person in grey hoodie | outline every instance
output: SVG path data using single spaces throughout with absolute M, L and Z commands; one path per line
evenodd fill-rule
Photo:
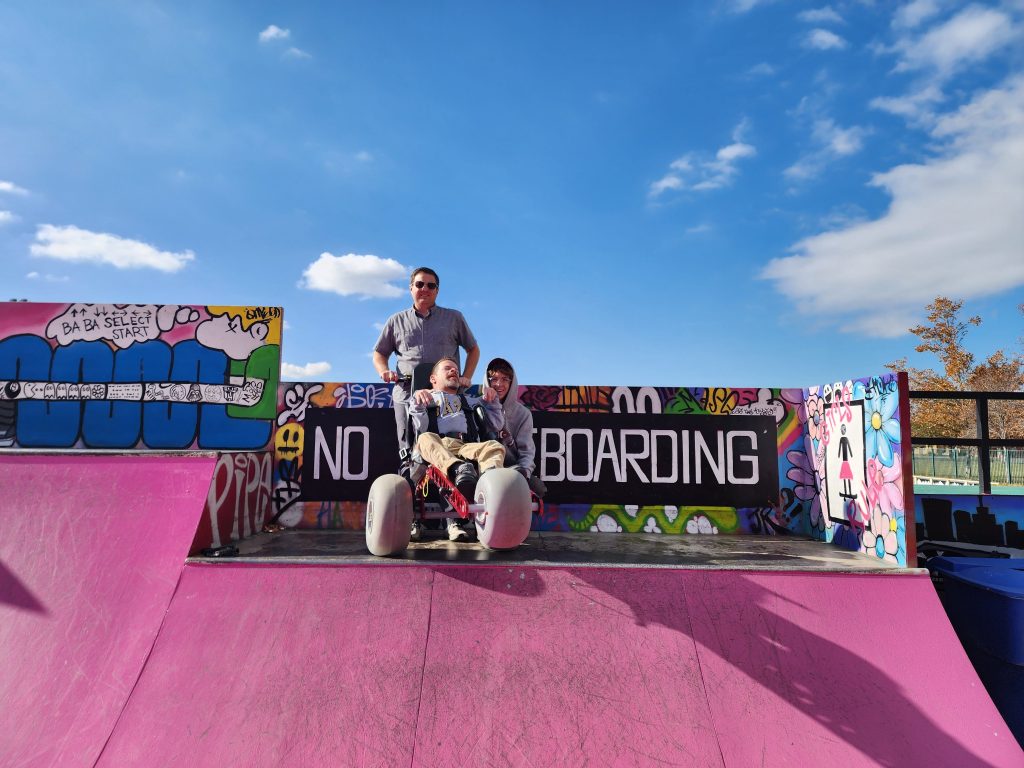
M 516 469 L 526 478 L 531 489 L 540 498 L 546 490 L 540 478 L 534 475 L 536 450 L 533 435 L 533 419 L 532 412 L 518 400 L 518 383 L 513 366 L 505 359 L 499 357 L 490 361 L 486 368 L 487 384 L 496 391 L 501 402 L 504 414 L 504 421 L 499 433 L 499 439 L 506 449 L 505 465 Z

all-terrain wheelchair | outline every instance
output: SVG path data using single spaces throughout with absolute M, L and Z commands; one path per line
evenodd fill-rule
M 471 500 L 465 497 L 443 471 L 425 462 L 414 449 L 409 455 L 402 455 L 401 473 L 384 475 L 376 479 L 371 486 L 366 507 L 365 535 L 368 550 L 376 556 L 389 556 L 405 550 L 409 545 L 411 524 L 415 518 L 422 521 L 457 517 L 474 523 L 478 541 L 489 550 L 509 550 L 520 546 L 529 534 L 533 514 L 542 510 L 542 502 L 532 493 L 526 480 L 517 470 L 510 468 L 491 469 L 480 476 Z M 472 443 L 494 438 L 482 406 L 467 411 L 467 422 L 470 426 Z M 422 363 L 406 381 L 411 380 L 411 392 L 428 387 L 432 365 Z M 416 435 L 410 418 L 407 427 L 414 446 Z M 436 415 L 429 417 L 430 425 L 436 425 Z

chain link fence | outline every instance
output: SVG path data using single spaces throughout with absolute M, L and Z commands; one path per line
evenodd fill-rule
M 913 469 L 915 478 L 926 478 L 930 480 L 943 480 L 977 484 L 979 480 L 978 463 L 978 449 L 973 447 L 913 446 Z M 991 480 L 992 484 L 1024 486 L 1024 448 L 990 448 L 990 464 Z

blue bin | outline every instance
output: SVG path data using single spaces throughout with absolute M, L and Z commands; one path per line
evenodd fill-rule
M 993 567 L 1024 568 L 1024 559 L 999 558 L 991 557 L 947 557 L 943 556 L 931 558 L 928 562 L 929 569 L 944 572 L 958 572 L 977 567 Z
M 964 558 L 937 557 L 928 562 L 928 569 L 943 576 L 945 607 L 951 622 L 978 674 L 1007 724 L 1019 742 L 1024 746 L 1024 559 Z
M 1024 666 L 1024 559 L 962 558 L 938 557 L 929 561 L 928 568 L 943 575 L 946 609 L 959 636 L 996 657 L 1011 664 Z

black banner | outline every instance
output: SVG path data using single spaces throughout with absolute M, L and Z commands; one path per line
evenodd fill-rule
M 768 506 L 777 503 L 779 491 L 776 424 L 773 417 L 740 415 L 609 414 L 534 412 L 537 471 L 548 487 L 545 503 L 602 503 L 700 505 L 742 507 Z
M 394 412 L 391 408 L 309 408 L 306 412 L 304 424 L 303 464 L 301 471 L 301 501 L 366 501 L 371 484 L 377 477 L 398 471 L 399 461 Z
M 655 414 L 565 413 L 535 411 L 534 418 L 537 472 L 547 485 L 546 503 L 619 503 L 645 505 L 700 505 L 742 507 L 768 506 L 777 502 L 779 490 L 776 423 L 772 416 L 731 415 L 727 416 Z M 393 410 L 374 408 L 309 408 L 305 414 L 302 476 L 302 501 L 365 501 L 372 482 L 381 475 L 398 471 L 399 460 Z

